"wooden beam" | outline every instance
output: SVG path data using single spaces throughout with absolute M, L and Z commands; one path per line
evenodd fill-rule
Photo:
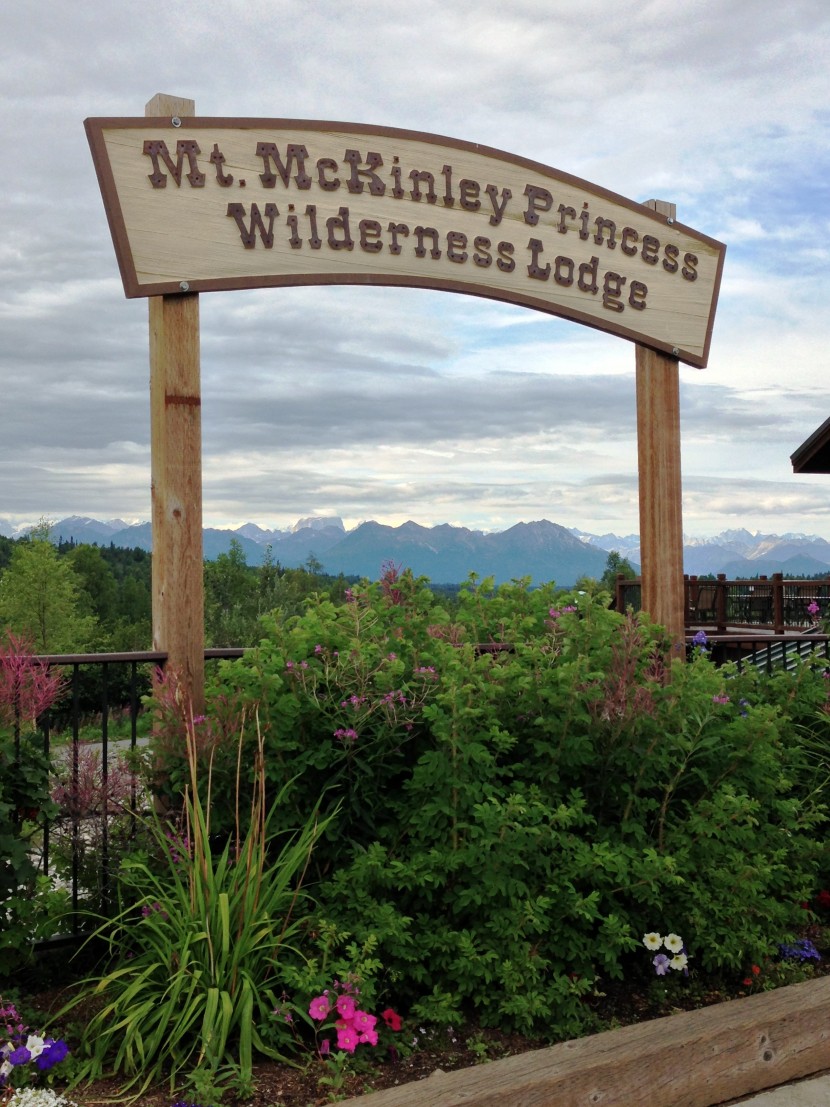
M 637 409 L 642 609 L 656 622 L 666 627 L 672 646 L 672 655 L 683 657 L 685 632 L 684 605 L 682 501 L 679 387 L 679 363 L 677 359 L 637 344 L 636 349 L 636 395 Z M 675 205 L 664 201 L 650 200 L 646 205 L 674 220 L 676 214 Z
M 195 293 L 149 298 L 150 358 L 152 507 L 152 594 L 153 648 L 168 653 L 168 666 L 178 674 L 185 700 L 195 714 L 202 714 L 204 703 L 204 588 L 203 577 L 200 352 L 199 301 Z M 158 94 L 146 104 L 145 116 L 191 116 L 195 114 L 194 100 Z
M 823 978 L 583 1038 L 447 1074 L 440 1073 L 412 1083 L 344 1102 L 352 1107 L 551 1107 L 586 1107 L 595 1104 L 659 1107 L 707 1107 L 818 1073 L 830 1066 L 830 1035 L 826 1015 L 830 1001 L 830 977 Z

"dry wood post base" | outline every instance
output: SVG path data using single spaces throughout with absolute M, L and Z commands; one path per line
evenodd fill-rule
M 690 1012 L 654 1020 L 447 1074 L 440 1074 L 400 1087 L 345 1101 L 353 1107 L 611 1107 L 707 1107 L 810 1075 L 830 1067 L 830 976 Z

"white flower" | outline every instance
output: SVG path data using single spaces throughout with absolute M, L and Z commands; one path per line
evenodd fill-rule
M 27 1037 L 26 1048 L 30 1052 L 32 1061 L 43 1052 L 44 1044 L 44 1038 L 33 1035 Z
M 671 933 L 664 938 L 665 947 L 673 953 L 680 953 L 683 948 L 683 940 L 678 934 Z
M 642 940 L 646 948 L 650 950 L 655 951 L 661 947 L 662 939 L 660 935 L 656 932 L 650 932 L 645 934 Z
M 8 1103 L 8 1107 L 78 1107 L 75 1103 L 49 1089 L 22 1088 L 16 1091 Z
M 675 955 L 669 962 L 671 968 L 678 971 L 686 968 L 688 961 L 687 955 L 681 952 Z

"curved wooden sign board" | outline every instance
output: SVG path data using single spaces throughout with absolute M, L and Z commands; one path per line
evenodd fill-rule
M 170 293 L 326 283 L 408 286 L 466 293 L 524 305 L 615 334 L 698 367 L 706 366 L 725 250 L 723 244 L 624 197 L 537 162 L 464 141 L 392 128 L 319 121 L 194 117 L 88 118 L 86 126 L 127 297 L 156 296 Z

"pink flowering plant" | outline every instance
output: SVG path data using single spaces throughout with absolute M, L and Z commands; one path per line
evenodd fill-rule
M 308 1008 L 309 1017 L 316 1025 L 319 1052 L 324 1057 L 334 1048 L 353 1054 L 360 1044 L 378 1045 L 377 1017 L 361 1008 L 358 987 L 347 982 L 334 981 L 332 987 L 312 999 Z
M 387 1046 L 392 1057 L 397 1056 L 396 1037 L 403 1028 L 403 1020 L 393 1008 L 387 1007 L 378 1016 L 367 1009 L 372 1006 L 362 998 L 358 977 L 350 976 L 343 980 L 335 979 L 331 985 L 312 997 L 306 1005 L 294 1005 L 285 995 L 273 1014 L 278 1022 L 292 1026 L 298 1048 L 302 1050 L 305 1044 L 300 1033 L 300 1023 L 312 1030 L 315 1054 L 329 1069 L 328 1075 L 321 1077 L 320 1082 L 337 1090 L 342 1087 L 346 1074 L 361 1057 L 368 1061 L 378 1046 Z
M 108 756 L 105 773 L 101 746 L 80 742 L 74 744 L 68 757 L 56 760 L 52 773 L 51 799 L 56 809 L 49 823 L 54 872 L 68 880 L 76 868 L 79 888 L 96 903 L 100 900 L 103 874 L 100 859 L 105 839 L 112 872 L 116 872 L 121 859 L 132 850 L 137 850 L 146 836 L 135 816 L 139 808 L 149 805 L 149 797 L 139 773 L 132 765 L 130 759 L 122 755 Z
M 378 939 L 371 934 L 361 943 L 326 919 L 317 917 L 312 926 L 315 955 L 308 955 L 303 962 L 285 966 L 283 978 L 293 995 L 284 992 L 273 1013 L 274 1026 L 293 1035 L 295 1047 L 301 1053 L 310 1050 L 332 1069 L 325 1082 L 335 1084 L 355 1058 L 370 1058 L 378 1047 L 396 1055 L 400 1047 L 399 1033 L 403 1024 L 400 1016 L 390 1005 L 377 1013 L 381 1005 L 376 998 L 380 989 L 389 982 L 383 978 L 384 966 L 377 955 Z

